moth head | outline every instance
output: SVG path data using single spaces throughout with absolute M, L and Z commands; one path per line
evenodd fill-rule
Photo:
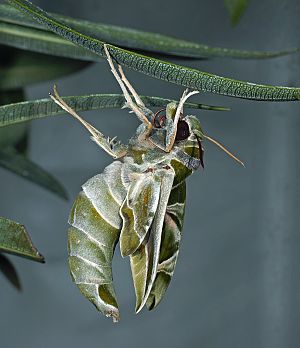
M 160 110 L 155 113 L 153 119 L 153 128 L 150 137 L 151 142 L 159 148 L 167 152 L 175 152 L 174 154 L 177 158 L 179 151 L 181 156 L 185 157 L 184 163 L 187 158 L 196 158 L 192 163 L 198 163 L 194 165 L 193 169 L 198 168 L 200 164 L 204 168 L 203 157 L 203 149 L 201 143 L 204 137 L 204 134 L 199 121 L 195 116 L 184 116 L 183 112 L 178 113 L 178 105 L 175 101 L 167 104 L 166 108 Z M 172 145 L 168 151 L 167 147 L 170 142 L 171 136 L 173 139 Z
M 244 166 L 242 162 L 216 140 L 210 137 L 205 134 L 197 117 L 190 115 L 185 116 L 181 111 L 179 118 L 176 124 L 176 131 L 175 140 L 173 146 L 185 151 L 186 146 L 191 147 L 198 148 L 198 155 L 201 166 L 204 167 L 203 158 L 204 151 L 202 147 L 202 141 L 206 139 L 218 146 L 220 148 L 236 161 Z M 174 128 L 174 121 L 176 117 L 176 113 L 178 106 L 177 102 L 172 102 L 167 104 L 166 108 L 158 111 L 154 114 L 153 121 L 153 127 L 154 127 L 151 138 L 152 142 L 156 145 L 161 148 L 163 144 L 166 145 L 168 134 L 168 130 Z
M 205 136 L 203 131 L 199 120 L 194 116 L 185 116 L 181 111 L 180 117 L 177 123 L 175 141 L 175 143 L 181 142 L 185 140 L 197 137 L 199 141 L 203 140 Z M 167 131 L 167 128 L 173 125 L 174 120 L 178 104 L 176 102 L 172 102 L 167 104 L 166 108 L 158 111 L 154 114 L 154 118 L 153 123 L 155 129 L 163 129 Z
M 203 131 L 199 120 L 194 116 L 184 116 L 182 115 L 177 124 L 177 128 L 174 146 L 181 151 L 181 157 L 184 153 L 184 160 L 187 164 L 187 168 L 193 170 L 197 169 L 201 165 L 204 169 L 204 161 L 203 159 L 204 155 L 204 151 L 202 146 L 202 142 L 205 136 Z

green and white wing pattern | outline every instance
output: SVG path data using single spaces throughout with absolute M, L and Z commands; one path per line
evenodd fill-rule
M 97 309 L 107 316 L 112 317 L 114 321 L 118 321 L 119 317 L 119 313 L 118 306 L 114 289 L 112 282 L 112 260 L 116 244 L 118 241 L 122 222 L 119 212 L 120 206 L 126 195 L 126 189 L 122 182 L 121 178 L 122 162 L 116 161 L 106 167 L 104 173 L 95 176 L 88 181 L 83 186 L 83 190 L 78 196 L 73 206 L 69 219 L 69 223 L 71 226 L 69 230 L 69 266 L 72 278 L 83 295 L 95 305 Z M 113 179 L 114 185 L 110 184 Z
M 180 183 L 173 187 L 168 202 L 167 209 L 164 220 L 162 235 L 160 252 L 156 278 L 153 284 L 152 288 L 146 303 L 148 309 L 150 310 L 156 307 L 160 302 L 172 278 L 177 261 L 183 225 L 186 196 L 186 184 L 184 180 Z
M 130 255 L 131 267 L 136 296 L 136 311 L 139 312 L 145 304 L 150 294 L 152 288 L 155 281 L 158 269 L 161 249 L 162 234 L 169 197 L 171 192 L 174 178 L 174 173 L 173 169 L 157 169 L 151 179 L 159 184 L 158 190 L 156 191 L 157 199 L 157 208 L 151 225 L 141 245 L 134 253 Z M 144 197 L 140 195 L 140 199 L 144 200 Z
M 120 212 L 123 220 L 123 224 L 120 239 L 120 246 L 122 257 L 133 254 L 137 250 L 144 240 L 151 225 L 158 205 L 161 182 L 159 177 L 150 172 L 145 174 L 140 174 L 136 180 L 130 185 L 127 196 L 122 205 Z
M 73 206 L 69 220 L 69 266 L 72 277 L 82 294 L 94 304 L 98 310 L 115 321 L 119 321 L 119 311 L 112 278 L 112 260 L 116 244 L 120 238 L 120 247 L 122 256 L 129 256 L 136 297 L 136 311 L 139 312 L 146 303 L 149 309 L 154 308 L 160 301 L 166 290 L 173 274 L 177 258 L 183 221 L 185 202 L 185 181 L 173 187 L 175 173 L 172 167 L 166 166 L 162 168 L 150 169 L 143 172 L 128 169 L 126 164 L 116 161 L 104 169 L 103 173 L 95 176 L 85 183 Z

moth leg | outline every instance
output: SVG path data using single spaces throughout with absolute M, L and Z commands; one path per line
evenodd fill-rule
M 135 90 L 126 77 L 124 73 L 123 69 L 121 65 L 118 65 L 119 73 L 120 71 L 121 78 L 124 83 L 133 96 L 135 100 L 136 104 L 142 107 L 146 107 L 145 106 L 143 102 Z
M 177 130 L 177 125 L 180 118 L 180 114 L 182 113 L 184 104 L 189 97 L 195 94 L 199 93 L 199 91 L 193 91 L 189 92 L 189 90 L 185 89 L 179 101 L 174 118 L 172 125 L 170 125 L 167 129 L 166 142 L 166 146 L 165 150 L 166 152 L 170 152 L 174 144 L 176 136 Z
M 137 94 L 129 83 L 127 79 L 125 78 L 125 81 L 120 77 L 113 63 L 112 59 L 108 50 L 107 45 L 104 45 L 104 48 L 107 58 L 109 64 L 112 72 L 120 87 L 124 95 L 126 102 L 125 106 L 123 107 L 127 107 L 129 108 L 133 111 L 143 124 L 145 124 L 147 131 L 145 132 L 150 133 L 150 132 L 152 128 L 152 124 L 149 120 L 148 117 L 149 117 L 148 113 L 151 112 L 151 116 L 153 114 L 150 110 L 146 109 L 143 105 L 139 104 L 141 103 L 143 104 L 139 97 L 136 100 L 137 104 L 133 101 L 126 87 L 127 84 L 127 86 L 134 96 L 136 98 Z M 123 76 L 125 77 L 124 73 L 123 72 Z M 122 70 L 119 72 L 122 74 L 121 72 Z
M 56 87 L 54 84 L 53 93 L 54 94 L 50 94 L 51 99 L 65 111 L 70 114 L 74 117 L 81 123 L 82 123 L 91 134 L 91 139 L 95 141 L 98 145 L 110 155 L 114 158 L 120 158 L 126 155 L 127 151 L 127 147 L 115 139 L 117 138 L 107 138 L 99 131 L 89 123 L 82 118 L 68 105 L 64 101 L 59 95 Z

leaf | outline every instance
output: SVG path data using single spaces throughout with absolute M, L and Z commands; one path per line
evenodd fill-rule
M 0 128 L 0 165 L 16 174 L 37 184 L 57 194 L 62 198 L 67 199 L 67 193 L 61 184 L 50 174 L 28 159 L 26 156 L 28 137 L 28 125 L 26 122 L 21 124 L 15 124 L 5 127 Z M 3 91 L 0 92 L 0 104 L 6 101 L 17 101 L 24 98 L 22 90 L 18 89 L 17 90 Z
M 52 55 L 90 61 L 100 61 L 96 54 L 85 50 L 57 36 L 50 32 L 33 28 L 30 28 L 13 24 L 0 22 L 0 44 L 6 45 L 26 50 Z
M 7 146 L 11 146 L 15 147 L 18 146 L 19 142 L 23 140 L 26 136 L 28 131 L 28 124 L 24 123 L 25 124 L 18 124 L 0 129 L 0 149 Z M 23 91 L 19 90 L 18 91 L 14 90 L 15 91 L 0 91 L 0 105 L 8 103 L 13 103 L 22 101 L 24 96 Z
M 4 149 L 0 149 L 0 166 L 34 183 L 47 189 L 61 197 L 61 198 L 68 199 L 67 193 L 61 184 L 50 174 L 29 159 L 12 148 L 6 148 Z
M 13 90 L 27 85 L 57 78 L 61 76 L 66 75 L 86 67 L 90 63 L 80 61 L 36 53 L 15 49 L 8 49 L 8 47 L 2 46 L 0 52 L 3 58 L 4 51 L 6 55 L 6 62 L 0 65 L 0 90 Z
M 248 0 L 224 0 L 225 6 L 228 12 L 229 12 L 231 23 L 234 27 L 238 23 L 241 17 L 244 13 L 249 4 L 250 1 Z
M 18 142 L 14 147 L 17 152 L 25 156 L 29 155 L 28 154 L 29 146 L 29 139 L 30 135 L 29 128 L 27 123 L 24 124 L 26 127 L 27 125 L 25 134 L 20 138 Z M 1 130 L 0 128 L 0 134 L 4 129 L 3 127 Z M 16 127 L 18 125 L 16 124 L 12 126 Z M 7 126 L 6 128 L 8 128 Z
M 28 130 L 28 124 L 24 123 L 21 124 L 10 126 L 0 129 L 0 149 L 4 147 L 11 146 L 17 148 L 21 152 L 26 153 L 26 148 L 29 128 Z M 15 90 L 3 91 L 0 90 L 0 106 L 8 103 L 13 103 L 20 102 L 24 100 L 24 91 L 21 89 L 13 89 Z M 1 62 L 3 62 L 3 56 L 0 57 Z
M 2 166 L 18 175 L 46 188 L 64 198 L 67 198 L 66 192 L 60 183 L 52 176 L 32 162 L 26 157 L 28 134 L 28 123 L 23 123 L 21 124 L 16 124 L 0 128 L 0 167 Z M 24 96 L 22 90 L 18 89 L 19 90 L 3 91 L 0 92 L 0 103 L 7 101 L 14 101 L 22 100 Z
M 300 88 L 286 87 L 256 84 L 218 76 L 213 74 L 163 61 L 125 50 L 109 44 L 107 48 L 115 61 L 134 70 L 159 79 L 194 89 L 235 97 L 257 100 L 272 101 L 291 101 L 300 99 Z M 44 11 L 29 2 L 25 0 L 7 0 L 12 4 L 32 17 L 38 22 L 44 25 L 50 30 L 72 42 L 89 50 L 101 56 L 105 56 L 104 47 L 104 42 L 95 39 L 81 33 L 57 21 L 51 16 Z
M 24 226 L 14 221 L 1 217 L 0 218 L 0 251 L 3 252 L 13 254 L 22 257 L 30 259 L 34 261 L 40 262 L 44 263 L 44 258 L 38 251 L 33 244 Z
M 63 114 L 67 113 L 50 99 L 41 99 L 39 100 L 29 101 L 1 106 L 0 107 L 0 127 L 28 121 L 35 119 Z M 96 110 L 104 108 L 121 108 L 125 102 L 125 98 L 120 94 L 94 94 L 96 95 L 78 96 L 73 96 L 61 98 L 71 107 L 77 111 L 81 111 Z M 147 107 L 164 107 L 173 100 L 156 97 L 141 96 L 141 98 Z M 186 108 L 220 111 L 228 111 L 229 109 L 224 107 L 193 103 L 185 103 Z
M 23 123 L 25 124 L 18 124 L 10 126 L 3 128 L 0 129 L 0 149 L 7 146 L 15 146 L 19 143 L 21 139 L 23 139 L 26 134 L 27 130 L 27 124 Z
M 195 58 L 225 57 L 244 58 L 267 58 L 276 57 L 296 52 L 298 48 L 276 52 L 269 52 L 251 51 L 214 47 L 210 47 L 206 45 L 187 41 L 155 33 L 146 32 L 138 30 L 75 19 L 57 14 L 51 14 L 56 20 L 64 23 L 72 27 L 78 31 L 94 37 L 100 40 L 112 43 L 119 46 L 145 51 L 180 57 Z M 48 35 L 37 30 L 29 30 L 29 28 L 38 29 L 46 29 L 44 27 L 12 7 L 7 5 L 0 5 L 0 21 L 13 25 L 0 26 L 0 41 L 4 42 L 9 45 L 21 45 L 25 48 L 41 52 L 48 53 L 47 50 L 52 54 L 73 57 L 79 59 L 98 61 L 97 55 L 90 53 L 63 40 L 55 40 L 52 35 Z M 43 40 L 47 41 L 47 46 L 42 44 Z M 50 46 L 55 44 L 55 49 Z
M 14 266 L 7 257 L 0 253 L 0 270 L 7 279 L 16 289 L 20 291 L 21 289 L 21 284 L 18 275 Z
M 0 91 L 0 105 L 3 105 L 11 103 L 15 103 L 20 102 L 25 100 L 24 90 L 21 88 L 12 90 L 4 91 Z M 1 55 L 0 58 L 2 58 Z

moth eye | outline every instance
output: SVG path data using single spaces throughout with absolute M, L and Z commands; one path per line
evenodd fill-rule
M 190 134 L 189 127 L 186 121 L 180 120 L 179 119 L 177 126 L 177 131 L 175 140 L 178 141 L 184 140 L 188 138 Z
M 164 109 L 162 109 L 158 111 L 154 116 L 153 123 L 155 128 L 163 128 L 165 125 L 166 116 L 165 115 L 163 112 L 166 110 Z

